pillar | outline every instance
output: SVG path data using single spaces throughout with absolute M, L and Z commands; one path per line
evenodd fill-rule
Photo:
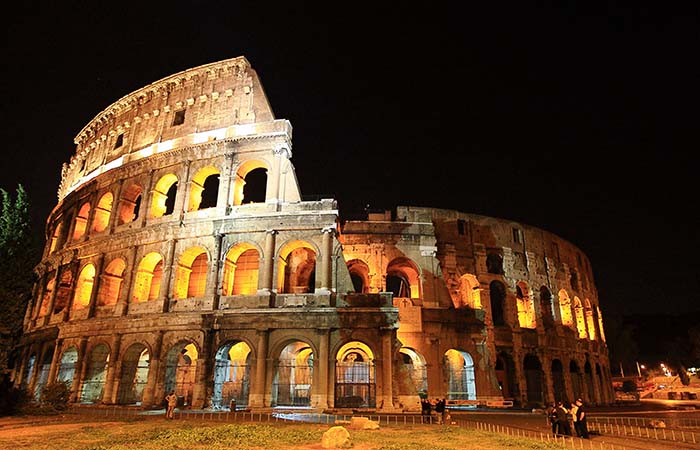
M 219 279 L 220 269 L 223 265 L 221 262 L 221 258 L 223 234 L 217 233 L 215 236 L 215 245 L 211 260 L 209 264 L 209 270 L 206 289 L 205 296 L 213 298 L 213 303 L 212 310 L 218 310 L 218 306 L 220 293 L 220 286 Z
M 330 293 L 332 284 L 332 263 L 333 243 L 333 239 L 335 231 L 335 227 L 327 227 L 322 230 L 322 246 L 321 251 L 322 255 L 321 264 L 322 264 L 320 273 L 321 277 L 320 289 L 321 293 Z
M 166 258 L 163 263 L 163 276 L 160 289 L 159 300 L 162 305 L 162 311 L 166 313 L 169 309 L 169 299 L 174 289 L 174 278 L 173 274 L 177 269 L 177 262 L 175 259 L 175 254 L 177 239 L 173 239 L 168 242 L 168 248 Z
M 265 238 L 264 250 L 263 267 L 260 288 L 257 294 L 270 294 L 273 290 L 273 283 L 274 267 L 275 255 L 276 237 L 277 231 L 273 230 L 267 230 Z
M 115 403 L 116 397 L 118 390 L 119 378 L 118 373 L 121 366 L 121 362 L 120 347 L 122 335 L 118 333 L 114 333 L 112 340 L 112 343 L 110 351 L 110 358 L 107 371 L 103 395 L 102 396 L 102 403 L 107 404 L 111 404 Z
M 76 369 L 71 388 L 71 392 L 70 401 L 74 403 L 80 401 L 80 393 L 82 389 L 82 380 L 84 379 L 87 368 L 87 356 L 86 354 L 88 339 L 87 337 L 82 337 L 80 341 L 78 348 L 79 359 L 76 365 Z
M 160 369 L 160 360 L 164 331 L 161 330 L 156 333 L 156 337 L 149 356 L 149 371 L 146 385 L 144 389 L 142 400 L 142 406 L 145 408 L 149 408 L 160 404 L 160 398 L 156 398 L 158 380 L 161 378 L 159 373 Z
M 393 351 L 392 338 L 394 331 L 393 329 L 385 329 L 381 331 L 382 357 L 382 390 L 381 401 L 382 403 L 381 410 L 394 410 L 393 399 L 393 378 L 392 374 L 393 362 Z
M 55 380 L 57 375 L 58 369 L 60 362 L 60 357 L 62 353 L 63 339 L 58 338 L 55 343 L 54 352 L 47 380 L 47 384 L 53 383 Z
M 258 338 L 256 353 L 255 378 L 251 380 L 249 400 L 249 406 L 256 408 L 260 408 L 268 406 L 269 400 L 265 398 L 267 373 L 267 361 L 269 330 L 257 330 Z
M 329 372 L 331 357 L 329 353 L 329 329 L 317 329 L 316 333 L 318 337 L 318 355 L 314 355 L 315 366 L 313 376 L 313 383 L 312 406 L 323 409 L 329 408 L 329 389 L 333 383 L 329 383 Z

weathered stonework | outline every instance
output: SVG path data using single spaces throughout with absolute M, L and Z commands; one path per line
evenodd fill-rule
M 594 404 L 612 402 L 608 361 L 597 295 L 589 262 L 575 246 L 547 232 L 509 221 L 438 209 L 399 207 L 395 213 L 371 214 L 366 221 L 340 222 L 335 199 L 303 202 L 292 163 L 291 124 L 274 117 L 257 75 L 245 58 L 240 57 L 180 72 L 125 96 L 96 116 L 76 137 L 77 152 L 63 168 L 58 203 L 47 220 L 47 242 L 32 305 L 28 308 L 16 382 L 36 392 L 54 379 L 71 382 L 73 402 L 158 406 L 168 391 L 176 391 L 184 405 L 195 407 L 262 409 L 272 407 L 419 409 L 418 394 L 448 398 L 448 404 L 523 405 L 579 396 Z M 260 193 L 247 189 L 258 183 Z

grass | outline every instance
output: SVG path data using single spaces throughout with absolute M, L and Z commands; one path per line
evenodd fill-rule
M 103 422 L 97 421 L 87 422 L 77 418 L 68 417 L 63 420 L 42 421 L 40 418 L 14 426 L 0 423 L 0 447 L 15 450 L 25 449 L 106 450 L 142 449 L 147 450 L 178 449 L 235 449 L 248 450 L 271 449 L 322 449 L 320 444 L 323 433 L 331 426 L 312 424 L 298 424 L 222 423 L 177 420 L 169 421 L 159 418 L 142 418 Z M 511 437 L 452 426 L 417 425 L 413 426 L 383 426 L 378 430 L 349 430 L 354 450 L 426 450 L 476 449 L 483 450 L 514 449 L 560 449 L 560 446 L 528 439 Z

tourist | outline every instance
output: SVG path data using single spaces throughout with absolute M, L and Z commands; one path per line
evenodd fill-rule
M 571 423 L 572 429 L 576 436 L 580 437 L 579 428 L 577 424 L 577 412 L 578 406 L 576 402 L 572 402 L 570 406 L 569 411 L 569 419 Z
M 587 427 L 587 420 L 586 413 L 585 409 L 583 405 L 582 399 L 578 398 L 575 402 L 577 406 L 576 417 L 577 432 L 578 436 L 587 439 L 589 438 L 589 435 Z
M 557 420 L 557 434 L 564 435 L 571 435 L 571 429 L 568 418 L 568 410 L 564 406 L 563 402 L 559 401 L 557 404 L 556 412 Z
M 556 435 L 558 427 L 557 412 L 556 404 L 553 401 L 546 410 L 548 421 L 551 426 L 552 434 Z
M 165 397 L 166 403 L 167 401 L 166 419 L 173 419 L 174 417 L 174 410 L 177 404 L 178 399 L 175 393 L 175 391 L 171 391 L 170 394 Z

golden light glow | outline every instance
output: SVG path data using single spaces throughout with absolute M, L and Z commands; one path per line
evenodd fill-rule
M 598 321 L 599 331 L 601 339 L 603 342 L 607 342 L 606 341 L 603 324 L 602 314 L 600 309 L 596 304 L 596 309 Z
M 129 223 L 136 219 L 137 213 L 141 212 L 136 210 L 137 201 L 141 210 L 140 204 L 142 192 L 142 188 L 138 185 L 132 184 L 123 192 L 119 207 L 119 225 Z
M 155 218 L 162 217 L 167 211 L 166 201 L 168 192 L 172 185 L 178 182 L 177 176 L 171 173 L 172 174 L 167 174 L 160 178 L 155 187 L 152 193 L 152 199 L 150 213 L 150 218 Z
M 362 355 L 365 361 L 372 361 L 374 357 L 373 353 L 370 347 L 363 343 L 358 341 L 353 341 L 345 344 L 340 348 L 336 354 L 336 360 L 339 362 L 345 361 L 347 356 L 352 353 L 358 353 Z
M 244 243 L 235 246 L 230 249 L 227 254 L 224 263 L 224 269 L 222 289 L 222 295 L 251 295 L 256 293 L 258 288 L 259 264 L 259 255 L 257 249 L 250 244 Z
M 584 301 L 584 310 L 588 335 L 588 338 L 592 341 L 596 339 L 595 324 L 593 314 L 593 310 L 592 310 L 590 301 L 586 298 Z
M 156 252 L 152 252 L 143 257 L 138 267 L 133 289 L 132 302 L 142 302 L 154 300 L 159 296 L 163 265 L 162 256 Z
M 559 292 L 559 304 L 562 324 L 574 328 L 571 305 L 571 301 L 566 291 L 562 289 Z
M 195 246 L 187 249 L 180 257 L 178 261 L 174 290 L 174 298 L 179 299 L 204 296 L 205 291 L 207 274 L 208 270 L 208 256 L 205 249 L 201 247 Z
M 212 175 L 219 175 L 220 171 L 216 168 L 211 166 L 207 166 L 199 170 L 196 175 L 192 178 L 191 185 L 190 194 L 187 211 L 195 211 L 200 209 L 205 180 Z
M 232 205 L 237 206 L 242 204 L 245 202 L 244 195 L 245 177 L 253 170 L 261 168 L 267 170 L 269 174 L 269 168 L 265 162 L 258 160 L 247 160 L 241 164 L 236 173 L 235 180 L 233 186 L 233 194 Z
M 49 254 L 54 252 L 56 249 L 61 231 L 62 226 L 60 222 L 59 222 L 54 229 L 51 239 Z
M 578 332 L 578 336 L 580 339 L 584 339 L 588 336 L 586 328 L 586 324 L 585 317 L 583 309 L 581 302 L 579 298 L 575 296 L 574 299 L 574 307 L 576 322 L 576 327 Z
M 100 199 L 96 208 L 95 209 L 92 226 L 92 230 L 96 232 L 102 232 L 107 228 L 112 209 L 113 201 L 113 196 L 111 192 L 106 192 Z
M 81 271 L 78 278 L 76 290 L 73 302 L 73 309 L 77 310 L 85 308 L 89 305 L 91 295 L 94 283 L 95 272 L 95 267 L 91 264 L 87 264 Z
M 388 265 L 386 273 L 387 279 L 393 276 L 400 285 L 398 294 L 395 291 L 395 297 L 421 298 L 420 287 L 420 277 L 418 267 L 413 261 L 405 257 L 399 257 L 391 261 Z M 389 291 L 389 285 L 385 288 Z
M 367 263 L 360 259 L 353 259 L 347 262 L 347 266 L 356 292 L 363 293 L 369 292 L 370 285 L 369 268 Z
M 518 315 L 518 320 L 521 328 L 525 328 L 532 329 L 536 328 L 536 318 L 534 306 L 534 303 L 531 297 L 531 293 L 528 285 L 524 282 L 519 282 L 516 287 L 516 299 Z
M 121 291 L 123 280 L 123 274 L 126 264 L 124 260 L 120 258 L 116 258 L 109 263 L 102 274 L 97 299 L 99 306 L 113 305 L 118 301 Z
M 316 254 L 314 249 L 308 242 L 296 240 L 288 243 L 281 248 L 279 252 L 278 277 L 278 292 L 283 293 L 300 293 L 313 292 L 315 284 L 315 274 Z
M 77 240 L 81 238 L 85 233 L 88 219 L 91 207 L 90 203 L 84 203 L 81 207 L 75 219 L 74 230 L 72 240 Z
M 460 285 L 459 290 L 460 294 L 461 306 L 466 306 L 475 309 L 482 309 L 480 284 L 477 278 L 471 274 L 465 274 L 460 279 Z

